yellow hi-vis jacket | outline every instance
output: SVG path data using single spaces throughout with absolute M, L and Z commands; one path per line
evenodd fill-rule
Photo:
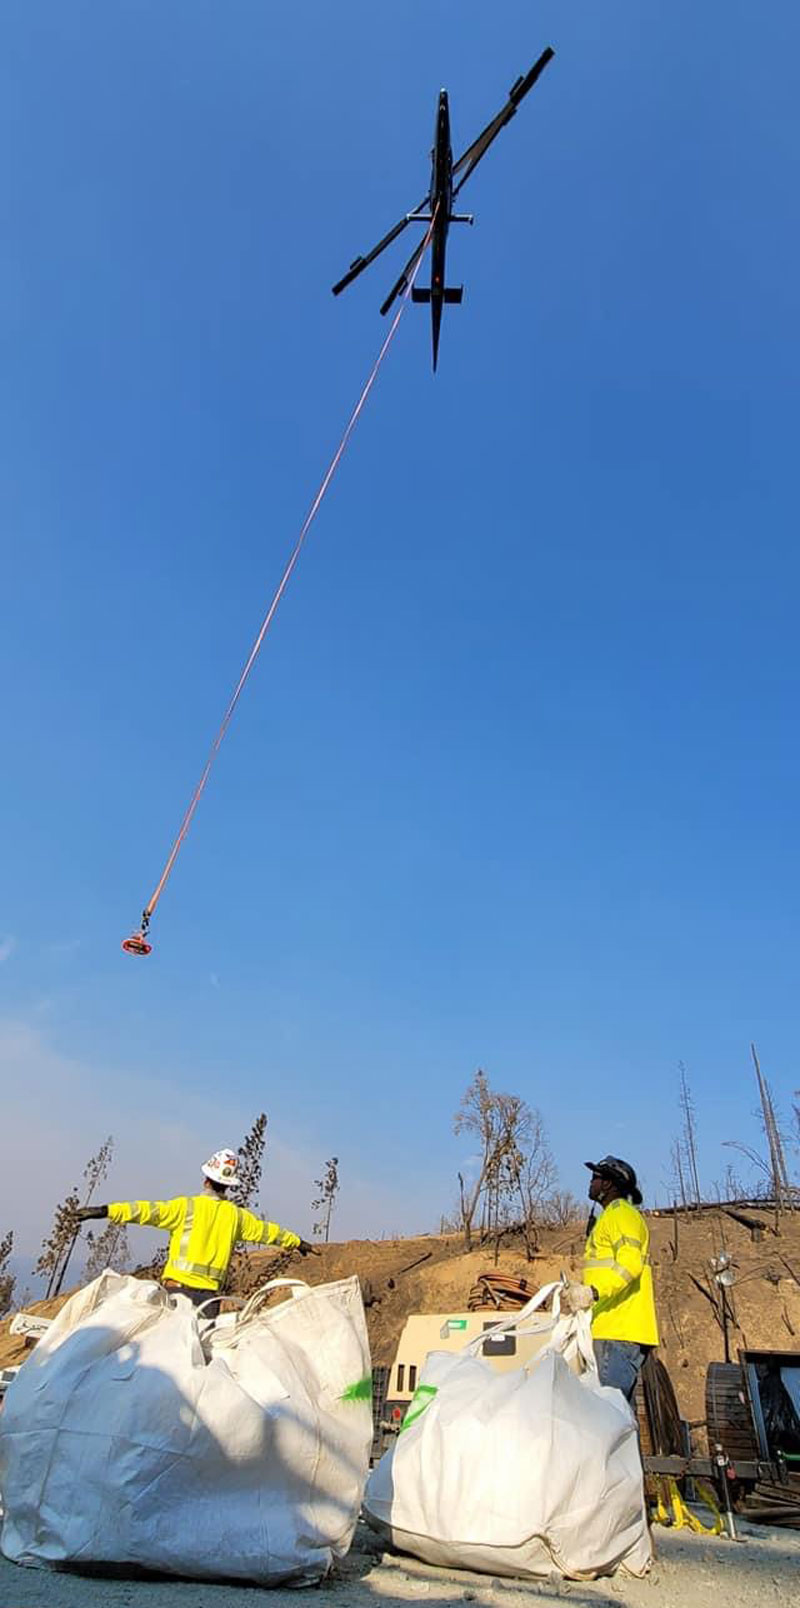
M 119 1224 L 133 1223 L 166 1230 L 170 1233 L 169 1256 L 162 1278 L 174 1280 L 191 1288 L 217 1290 L 223 1283 L 235 1245 L 240 1241 L 265 1245 L 276 1244 L 287 1249 L 300 1244 L 300 1237 L 272 1222 L 263 1222 L 248 1210 L 237 1206 L 231 1201 L 204 1193 L 191 1197 L 179 1197 L 166 1201 L 116 1202 L 108 1205 L 108 1218 Z
M 583 1277 L 584 1283 L 594 1286 L 600 1296 L 592 1310 L 592 1334 L 595 1339 L 625 1340 L 648 1346 L 658 1346 L 659 1339 L 649 1255 L 649 1231 L 643 1215 L 629 1201 L 617 1198 L 605 1208 L 593 1226 L 586 1244 Z

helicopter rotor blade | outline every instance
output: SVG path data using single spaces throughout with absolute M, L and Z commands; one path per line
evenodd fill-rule
M 404 215 L 397 223 L 378 243 L 368 254 L 358 257 L 352 262 L 348 271 L 332 288 L 332 293 L 337 296 L 362 273 L 404 230 L 410 222 L 416 221 L 416 216 L 426 204 L 428 200 L 427 195 L 411 213 Z
M 380 307 L 380 312 L 383 316 L 388 312 L 396 298 L 406 287 L 410 278 L 417 266 L 418 262 L 424 254 L 428 241 L 426 236 L 425 240 L 418 245 L 415 249 L 387 297 Z
M 453 192 L 453 197 L 457 195 L 503 127 L 513 118 L 521 102 L 536 82 L 554 55 L 554 50 L 548 46 L 542 53 L 527 74 L 520 77 L 511 88 L 506 104 L 456 162 L 453 168 L 453 176 L 462 175 Z

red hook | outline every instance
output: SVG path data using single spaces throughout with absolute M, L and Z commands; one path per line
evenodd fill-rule
M 141 956 L 148 956 L 152 951 L 152 945 L 147 939 L 147 933 L 149 926 L 149 915 L 144 911 L 140 929 L 136 930 L 128 937 L 122 941 L 121 947 L 126 953 Z

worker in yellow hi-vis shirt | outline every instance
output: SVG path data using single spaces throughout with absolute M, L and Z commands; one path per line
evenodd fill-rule
M 227 1148 L 214 1153 L 202 1167 L 205 1183 L 201 1194 L 162 1201 L 115 1202 L 105 1206 L 79 1208 L 77 1216 L 80 1221 L 107 1217 L 119 1224 L 133 1223 L 165 1230 L 170 1234 L 169 1254 L 163 1275 L 163 1285 L 188 1297 L 195 1306 L 213 1301 L 205 1310 L 210 1317 L 219 1309 L 212 1296 L 222 1288 L 234 1248 L 239 1241 L 297 1250 L 304 1256 L 314 1248 L 294 1233 L 273 1222 L 266 1222 L 226 1198 L 228 1188 L 237 1182 L 238 1156 Z
M 631 1402 L 640 1370 L 649 1350 L 658 1345 L 659 1338 L 649 1254 L 649 1229 L 639 1207 L 643 1201 L 632 1166 L 618 1157 L 608 1156 L 597 1162 L 586 1162 L 591 1174 L 588 1194 L 593 1203 L 584 1258 L 583 1282 L 567 1284 L 562 1300 L 568 1312 L 592 1309 L 592 1336 L 601 1384 L 618 1387 Z M 595 1206 L 603 1208 L 595 1220 Z

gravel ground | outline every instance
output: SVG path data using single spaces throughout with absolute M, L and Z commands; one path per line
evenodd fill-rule
M 760 1528 L 740 1523 L 743 1544 L 657 1529 L 658 1558 L 647 1580 L 616 1578 L 585 1586 L 555 1577 L 533 1585 L 441 1569 L 382 1552 L 374 1538 L 359 1524 L 355 1545 L 336 1576 L 307 1592 L 315 1608 L 402 1608 L 422 1599 L 429 1608 L 465 1602 L 484 1608 L 531 1608 L 567 1599 L 574 1608 L 715 1608 L 763 1608 L 797 1602 L 800 1591 L 800 1531 Z M 302 1598 L 296 1591 L 178 1581 L 92 1578 L 19 1568 L 0 1558 L 0 1608 L 253 1608 L 258 1601 L 266 1608 L 301 1608 Z

